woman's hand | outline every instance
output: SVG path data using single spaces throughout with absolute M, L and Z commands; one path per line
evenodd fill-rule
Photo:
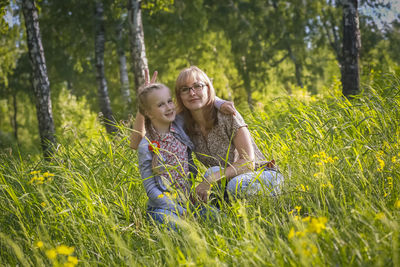
M 211 187 L 209 182 L 205 180 L 199 184 L 196 188 L 196 194 L 198 195 L 199 199 L 205 203 L 207 203 L 210 189 Z
M 220 111 L 225 114 L 230 115 L 236 115 L 236 110 L 234 106 L 234 103 L 229 101 L 226 101 L 225 103 L 221 105 Z

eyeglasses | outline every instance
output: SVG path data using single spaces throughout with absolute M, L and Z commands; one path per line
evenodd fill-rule
M 180 93 L 182 95 L 188 95 L 192 89 L 196 93 L 202 91 L 203 87 L 206 86 L 205 84 L 201 83 L 198 83 L 194 84 L 194 85 L 190 87 L 186 87 L 186 86 L 181 88 Z

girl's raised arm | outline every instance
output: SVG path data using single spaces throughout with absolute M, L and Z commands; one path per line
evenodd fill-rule
M 146 132 L 145 133 L 144 116 L 139 112 L 137 112 L 137 113 L 133 127 L 133 131 L 130 137 L 130 147 L 135 150 L 137 150 L 140 142 L 141 140 L 144 136 Z M 147 84 L 155 83 L 158 73 L 156 70 L 153 74 L 153 76 L 150 80 L 149 71 L 149 69 L 145 69 L 145 84 L 143 85 L 149 85 Z
M 145 122 L 144 116 L 139 112 L 137 112 L 137 113 L 133 127 L 133 131 L 130 137 L 130 147 L 135 150 L 137 150 L 140 142 L 141 140 L 145 135 L 145 125 L 144 120 Z

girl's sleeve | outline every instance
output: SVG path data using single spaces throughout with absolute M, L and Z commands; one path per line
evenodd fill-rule
M 223 105 L 226 101 L 227 103 L 227 101 L 220 98 L 216 96 L 215 99 L 214 103 L 214 107 L 218 109 L 219 110 L 221 109 L 222 103 Z
M 181 214 L 185 213 L 185 209 L 167 196 L 165 193 L 158 188 L 156 180 L 156 176 L 153 175 L 152 170 L 152 155 L 148 148 L 148 144 L 147 140 L 142 140 L 139 146 L 139 155 L 138 153 L 139 161 L 139 168 L 144 188 L 148 197 L 152 204 L 158 207 L 162 207 L 171 210 L 175 210 Z

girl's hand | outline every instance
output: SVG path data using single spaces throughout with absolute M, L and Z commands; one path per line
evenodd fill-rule
M 225 103 L 221 105 L 220 111 L 225 114 L 230 115 L 236 115 L 236 110 L 234 106 L 234 103 L 229 101 L 226 101 Z
M 196 194 L 198 195 L 199 199 L 205 203 L 207 203 L 209 194 L 210 188 L 211 187 L 209 182 L 205 180 L 206 181 L 201 182 L 196 188 Z
M 150 81 L 149 71 L 150 70 L 146 68 L 145 71 L 145 85 L 146 85 L 150 84 L 155 83 L 158 73 L 157 71 L 154 71 L 153 76 Z

